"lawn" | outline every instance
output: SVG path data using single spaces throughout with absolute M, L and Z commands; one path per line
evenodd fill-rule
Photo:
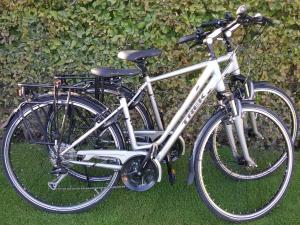
M 204 224 L 231 224 L 216 217 L 210 212 L 199 198 L 194 185 L 188 186 L 185 184 L 187 172 L 187 157 L 183 157 L 182 159 L 176 162 L 175 166 L 177 170 L 177 178 L 176 182 L 173 186 L 169 185 L 166 175 L 163 180 L 148 192 L 140 193 L 133 192 L 125 189 L 118 189 L 114 190 L 109 198 L 104 203 L 85 213 L 64 215 L 52 214 L 46 213 L 36 209 L 31 206 L 18 197 L 7 181 L 3 174 L 0 175 L 1 198 L 0 205 L 0 220 L 2 225 L 11 224 L 168 224 L 177 225 Z M 268 215 L 260 220 L 248 223 L 249 224 L 300 224 L 300 219 L 298 215 L 300 207 L 300 169 L 296 167 L 292 183 L 287 194 L 281 204 Z M 297 162 L 299 159 L 300 153 L 296 153 Z

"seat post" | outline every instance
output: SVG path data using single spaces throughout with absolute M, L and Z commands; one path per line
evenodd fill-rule
M 137 67 L 141 70 L 142 74 L 143 78 L 144 77 L 148 75 L 147 64 L 147 62 L 145 58 L 142 58 L 137 60 L 135 61 L 134 61 Z

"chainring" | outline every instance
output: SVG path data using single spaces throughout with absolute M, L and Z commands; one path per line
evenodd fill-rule
M 121 178 L 125 186 L 129 189 L 135 191 L 141 192 L 146 191 L 153 187 L 156 183 L 159 175 L 159 172 L 157 167 L 155 163 L 151 160 L 148 161 L 146 165 L 142 170 L 143 171 L 138 171 L 140 166 L 144 160 L 145 156 L 135 156 L 127 161 L 123 166 L 121 172 Z

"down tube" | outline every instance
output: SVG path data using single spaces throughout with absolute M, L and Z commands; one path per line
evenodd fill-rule
M 197 82 L 190 92 L 186 99 L 166 128 L 163 134 L 155 143 L 158 145 L 162 144 L 166 139 L 171 132 L 176 126 L 182 117 L 185 116 L 185 112 L 189 109 L 195 100 L 195 99 L 199 94 L 201 90 L 205 84 L 209 79 L 214 70 L 214 61 L 212 61 L 205 69 L 200 77 L 199 77 Z
M 171 147 L 178 137 L 179 136 L 195 114 L 206 99 L 210 90 L 214 89 L 218 81 L 217 79 L 221 76 L 217 76 L 219 77 L 213 76 L 209 81 L 203 90 L 200 95 L 194 102 L 191 106 L 190 108 L 178 125 L 171 136 L 167 141 L 161 150 L 156 157 L 157 160 L 160 161 L 163 159 Z M 213 71 L 214 75 L 215 71 L 216 70 Z

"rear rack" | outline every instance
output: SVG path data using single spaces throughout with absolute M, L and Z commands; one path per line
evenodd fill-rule
M 122 78 L 118 77 L 108 78 L 99 77 L 89 73 L 83 74 L 58 74 L 54 76 L 54 83 L 18 83 L 18 95 L 21 97 L 26 97 L 27 99 L 30 95 L 34 98 L 38 96 L 40 92 L 49 92 L 50 89 L 54 89 L 64 92 L 72 92 L 84 94 L 87 93 L 87 90 L 93 88 L 95 89 L 94 93 L 95 95 L 94 97 L 99 100 L 103 100 L 104 91 L 103 90 L 105 84 L 110 84 L 121 85 Z
M 55 85 L 54 84 L 50 84 L 34 83 L 19 83 L 17 84 L 19 88 L 26 88 L 30 89 L 41 88 L 50 89 L 54 88 Z M 78 86 L 70 85 L 60 85 L 59 88 L 64 90 L 64 89 L 68 90 L 72 89 L 77 90 L 84 90 L 87 88 Z

